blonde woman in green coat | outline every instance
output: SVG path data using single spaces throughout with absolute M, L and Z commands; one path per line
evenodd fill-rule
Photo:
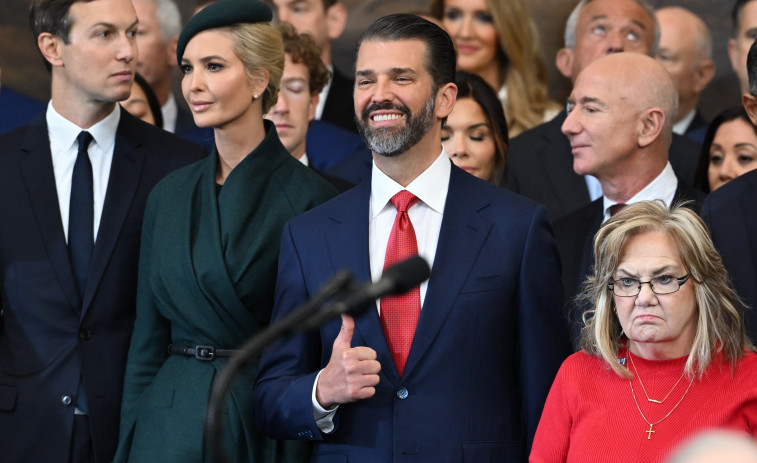
M 232 351 L 268 324 L 273 301 L 280 237 L 284 222 L 335 195 L 333 188 L 290 155 L 279 140 L 274 126 L 262 117 L 276 101 L 284 62 L 284 50 L 280 36 L 271 24 L 271 10 L 256 0 L 223 0 L 205 8 L 189 22 L 180 36 L 177 55 L 183 73 L 182 90 L 199 127 L 214 127 L 216 149 L 210 157 L 170 175 L 152 191 L 145 214 L 140 262 L 137 316 L 128 358 L 122 408 L 120 442 L 115 462 L 187 463 L 208 461 L 208 452 L 203 443 L 203 425 L 210 388 Z M 303 461 L 308 451 L 299 443 L 276 442 L 266 438 L 253 424 L 251 396 L 257 364 L 240 374 L 227 400 L 224 427 L 227 455 L 235 462 Z

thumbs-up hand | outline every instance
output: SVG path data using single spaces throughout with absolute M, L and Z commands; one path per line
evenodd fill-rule
M 316 387 L 316 399 L 323 408 L 330 409 L 339 404 L 348 403 L 372 397 L 375 393 L 375 387 L 379 382 L 378 374 L 381 368 L 375 350 L 365 346 L 351 347 L 351 342 L 354 331 L 354 319 L 347 315 L 342 315 L 342 326 L 339 334 L 333 344 L 331 358 L 319 377 Z

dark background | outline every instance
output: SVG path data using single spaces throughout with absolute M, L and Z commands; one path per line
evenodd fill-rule
M 0 66 L 2 70 L 2 84 L 42 100 L 49 100 L 49 79 L 27 24 L 28 0 L 1 0 L 0 5 Z M 727 42 L 732 33 L 730 15 L 734 0 L 705 0 L 671 1 L 659 0 L 652 3 L 657 7 L 679 5 L 687 8 L 699 15 L 709 25 L 713 38 L 713 58 L 716 64 L 716 76 L 704 93 L 700 105 L 706 117 L 710 118 L 724 108 L 740 102 L 737 80 L 731 69 L 727 54 Z M 562 46 L 565 20 L 578 0 L 526 0 L 541 33 L 542 54 L 549 76 L 551 97 L 561 102 L 565 99 L 569 90 L 569 82 L 562 78 L 554 67 L 555 52 Z M 418 12 L 426 9 L 427 0 L 341 0 L 349 9 L 348 27 L 344 34 L 333 46 L 335 66 L 351 74 L 355 43 L 361 31 L 374 19 L 383 15 L 396 12 Z M 194 4 L 195 0 L 178 0 L 186 20 Z

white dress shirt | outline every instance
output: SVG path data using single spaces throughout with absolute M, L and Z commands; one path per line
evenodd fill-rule
M 415 231 L 419 254 L 432 268 L 437 246 L 449 184 L 452 163 L 443 147 L 441 153 L 431 166 L 404 188 L 385 174 L 374 163 L 372 169 L 369 215 L 369 253 L 372 281 L 376 282 L 381 278 L 387 246 L 397 211 L 390 201 L 395 194 L 405 188 L 420 199 L 408 209 L 408 215 Z M 326 434 L 334 430 L 333 417 L 337 408 L 326 410 L 316 401 L 316 388 L 321 372 L 315 378 L 312 393 L 312 400 L 315 420 L 319 429 Z M 420 284 L 421 308 L 424 303 L 428 282 Z M 378 301 L 377 306 L 381 310 Z
M 68 242 L 69 208 L 73 170 L 78 152 L 78 145 L 77 138 L 82 130 L 86 130 L 92 135 L 93 139 L 88 148 L 88 152 L 93 171 L 94 225 L 94 236 L 96 240 L 102 213 L 113 156 L 116 132 L 120 119 L 120 106 L 116 104 L 113 111 L 102 120 L 87 129 L 83 129 L 65 118 L 55 111 L 49 102 L 46 114 L 54 175 L 64 235 Z
M 164 105 L 162 105 L 161 110 L 163 121 L 163 129 L 171 133 L 175 133 L 178 115 L 178 107 L 177 103 L 173 94 L 169 94 L 168 99 Z
M 673 133 L 680 135 L 684 135 L 689 126 L 695 117 L 696 113 L 696 108 L 694 108 L 685 116 L 673 125 Z
M 322 89 L 319 94 L 319 99 L 317 104 L 314 118 L 320 121 L 324 109 L 326 100 L 328 95 L 333 78 L 334 69 L 333 65 L 328 65 L 327 68 L 328 68 L 330 77 Z
M 651 182 L 644 188 L 626 202 L 627 205 L 642 201 L 662 200 L 669 209 L 674 198 L 678 183 L 677 178 L 669 161 L 662 172 Z M 604 216 L 603 223 L 610 219 L 610 207 L 617 203 L 603 196 Z

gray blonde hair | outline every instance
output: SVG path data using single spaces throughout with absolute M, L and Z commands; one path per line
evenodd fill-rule
M 277 102 L 284 65 L 285 56 L 283 42 L 280 34 L 273 24 L 266 22 L 243 23 L 230 26 L 226 29 L 230 31 L 234 39 L 234 51 L 244 65 L 250 78 L 255 78 L 260 76 L 261 71 L 268 71 L 268 84 L 262 95 L 262 111 L 265 115 Z
M 670 237 L 694 286 L 698 313 L 695 337 L 685 367 L 688 378 L 701 377 L 719 351 L 733 371 L 746 350 L 754 351 L 754 347 L 746 335 L 742 311 L 746 308 L 733 289 L 721 259 L 713 244 L 706 226 L 695 212 L 679 204 L 669 210 L 662 201 L 644 201 L 628 206 L 604 224 L 595 236 L 593 273 L 586 280 L 579 301 L 593 307 L 584 314 L 585 325 L 581 334 L 581 347 L 589 353 L 603 358 L 616 373 L 630 379 L 632 374 L 616 358 L 623 342 L 621 325 L 615 312 L 614 297 L 607 284 L 614 278 L 623 245 L 629 237 L 646 232 L 663 232 Z

